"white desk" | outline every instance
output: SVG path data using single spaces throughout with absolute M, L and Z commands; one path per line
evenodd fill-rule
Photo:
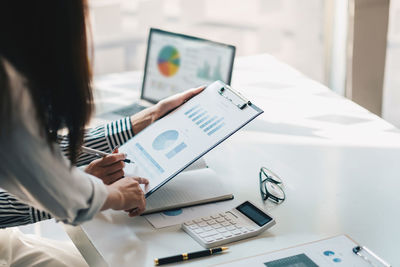
M 263 206 L 259 193 L 258 172 L 261 165 L 273 170 L 283 178 L 286 189 L 287 201 L 269 211 L 277 220 L 277 225 L 256 238 L 231 244 L 229 253 L 181 263 L 190 266 L 206 266 L 278 249 L 343 233 L 347 234 L 362 244 L 367 246 L 395 266 L 400 266 L 399 246 L 400 234 L 400 178 L 400 131 L 388 123 L 348 100 L 338 96 L 322 85 L 310 80 L 291 68 L 266 55 L 237 59 L 233 76 L 233 86 L 240 89 L 265 111 L 263 115 L 205 156 L 210 167 L 225 178 L 225 182 L 233 186 L 235 198 L 241 200 L 249 200 Z M 111 266 L 153 266 L 153 259 L 185 252 L 198 250 L 203 248 L 177 226 L 156 230 L 143 217 L 129 218 L 122 212 L 107 211 L 79 227 L 67 228 L 70 236 L 90 264 L 98 266 L 106 262 Z

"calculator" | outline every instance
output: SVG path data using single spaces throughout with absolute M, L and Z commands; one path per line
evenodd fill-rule
M 231 210 L 226 211 L 188 221 L 182 224 L 182 229 L 205 248 L 216 247 L 228 243 L 255 236 L 276 224 L 275 220 L 269 215 L 248 201 L 246 201 Z

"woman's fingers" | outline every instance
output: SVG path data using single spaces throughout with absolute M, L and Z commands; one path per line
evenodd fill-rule
M 114 154 L 110 154 L 102 158 L 101 161 L 100 165 L 105 167 L 106 166 L 113 164 L 119 161 L 124 161 L 122 160 L 126 159 L 126 154 L 122 153 L 112 153 Z
M 187 101 L 188 100 L 194 96 L 198 94 L 204 90 L 206 86 L 201 86 L 201 87 L 190 89 L 184 92 L 183 93 L 183 97 L 182 95 L 183 101 Z
M 125 163 L 122 160 L 126 158 L 125 154 L 120 153 L 116 153 L 107 156 L 101 159 L 97 159 L 93 161 L 86 167 L 85 171 L 90 174 L 102 179 L 105 184 L 110 184 L 124 177 L 124 173 L 123 168 L 125 167 Z
M 121 170 L 119 171 L 118 171 L 112 174 L 108 175 L 103 178 L 102 179 L 105 184 L 111 184 L 117 181 L 122 178 L 124 178 L 124 172 L 125 171 Z
M 132 179 L 136 180 L 139 184 L 147 184 L 149 183 L 148 179 L 140 177 L 135 177 Z
M 144 193 L 140 186 L 139 182 L 131 177 L 126 177 L 128 178 L 121 179 L 107 186 L 107 189 L 109 192 L 107 199 L 102 208 L 104 210 L 110 208 L 117 210 L 131 210 L 135 208 L 139 208 L 137 212 L 132 212 L 133 215 L 140 213 L 144 211 L 146 202 Z
M 179 106 L 185 102 L 205 89 L 205 86 L 201 86 L 201 87 L 190 89 L 183 92 L 177 95 L 175 99 L 172 99 L 175 101 L 171 101 L 174 106 Z M 173 96 L 172 98 L 174 98 Z
M 129 212 L 129 217 L 132 217 L 140 215 L 142 213 L 143 213 L 144 210 L 141 210 L 137 208 L 132 210 Z
M 200 87 L 187 90 L 184 92 L 171 96 L 161 101 L 157 104 L 158 113 L 158 117 L 155 119 L 157 119 L 163 116 L 172 110 L 178 107 L 191 98 L 199 93 L 204 90 L 205 86 Z
M 106 175 L 109 175 L 121 170 L 125 167 L 125 162 L 121 161 L 117 161 L 119 162 L 115 162 L 114 164 L 103 167 L 101 168 L 103 168 Z

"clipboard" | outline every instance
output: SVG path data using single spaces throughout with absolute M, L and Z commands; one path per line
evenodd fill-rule
M 120 152 L 128 154 L 129 158 L 133 160 L 136 164 L 127 164 L 124 170 L 127 175 L 144 177 L 150 180 L 149 186 L 144 187 L 145 197 L 149 196 L 191 164 L 214 148 L 262 113 L 264 112 L 238 91 L 220 81 L 216 81 L 207 87 L 200 93 L 167 115 L 147 127 L 125 144 L 119 148 Z
M 247 257 L 241 259 L 229 261 L 221 264 L 211 266 L 220 267 L 258 266 L 263 267 L 288 266 L 322 267 L 339 266 L 376 267 L 392 267 L 387 262 L 365 247 L 361 246 L 347 235 L 340 235 L 316 241 L 294 246 L 287 248 Z

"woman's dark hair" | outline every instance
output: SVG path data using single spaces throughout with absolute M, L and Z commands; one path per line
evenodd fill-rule
M 93 107 L 93 99 L 91 85 L 91 73 L 88 55 L 86 12 L 88 7 L 86 0 L 43 0 L 37 1 L 15 0 L 0 1 L 0 121 L 3 126 L 6 122 L 11 108 L 10 99 L 11 91 L 4 65 L 1 61 L 5 59 L 27 79 L 27 86 L 36 109 L 39 126 L 44 129 L 45 137 L 49 144 L 56 141 L 59 130 L 64 128 L 68 129 L 69 141 L 69 157 L 72 163 L 76 162 L 77 155 L 83 140 L 84 128 L 90 117 Z

